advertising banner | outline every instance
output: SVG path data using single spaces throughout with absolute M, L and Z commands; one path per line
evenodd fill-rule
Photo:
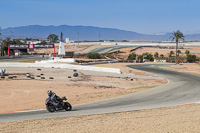
M 9 44 L 9 49 L 28 49 L 41 48 L 54 48 L 54 44 Z

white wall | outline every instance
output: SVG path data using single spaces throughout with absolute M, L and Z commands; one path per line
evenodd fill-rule
M 51 67 L 58 68 L 70 69 L 83 70 L 95 71 L 102 72 L 117 73 L 119 74 L 121 73 L 120 70 L 121 69 L 116 68 L 112 68 L 100 67 L 86 66 L 76 65 L 66 64 L 50 63 L 22 63 L 8 62 L 10 63 L 6 62 L 8 63 L 0 63 L 0 68 L 11 67 L 26 67 L 41 68 L 53 68 Z

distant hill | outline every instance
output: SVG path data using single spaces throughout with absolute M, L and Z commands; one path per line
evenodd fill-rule
M 104 28 L 89 26 L 70 26 L 68 25 L 52 26 L 51 26 L 29 25 L 31 26 L 25 26 L 17 27 L 2 29 L 2 34 L 4 39 L 5 37 L 22 38 L 26 38 L 26 37 L 30 38 L 45 39 L 47 38 L 49 34 L 55 34 L 59 36 L 62 31 L 64 35 L 64 37 L 68 37 L 72 40 L 78 40 L 78 36 L 80 41 L 98 41 L 100 37 L 100 40 L 114 40 L 119 41 L 123 40 L 134 41 L 167 41 L 171 35 L 171 33 L 168 33 L 164 35 L 152 35 L 140 34 L 132 31 L 128 31 L 110 28 Z M 184 35 L 187 37 L 185 38 L 187 41 L 194 40 L 200 40 L 200 34 L 195 34 L 191 35 Z M 13 37 L 12 35 L 11 31 L 12 33 L 13 31 Z

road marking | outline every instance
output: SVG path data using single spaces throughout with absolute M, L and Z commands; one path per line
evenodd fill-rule
M 40 109 L 38 110 L 33 110 L 21 111 L 16 111 L 16 113 L 28 112 L 41 111 L 46 109 Z

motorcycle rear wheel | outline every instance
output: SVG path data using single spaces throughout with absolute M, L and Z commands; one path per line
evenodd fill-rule
M 54 112 L 56 110 L 54 106 L 50 104 L 48 104 L 47 103 L 46 108 L 49 112 Z
M 71 111 L 72 109 L 72 107 L 70 103 L 66 102 L 65 101 L 64 109 L 67 111 Z

